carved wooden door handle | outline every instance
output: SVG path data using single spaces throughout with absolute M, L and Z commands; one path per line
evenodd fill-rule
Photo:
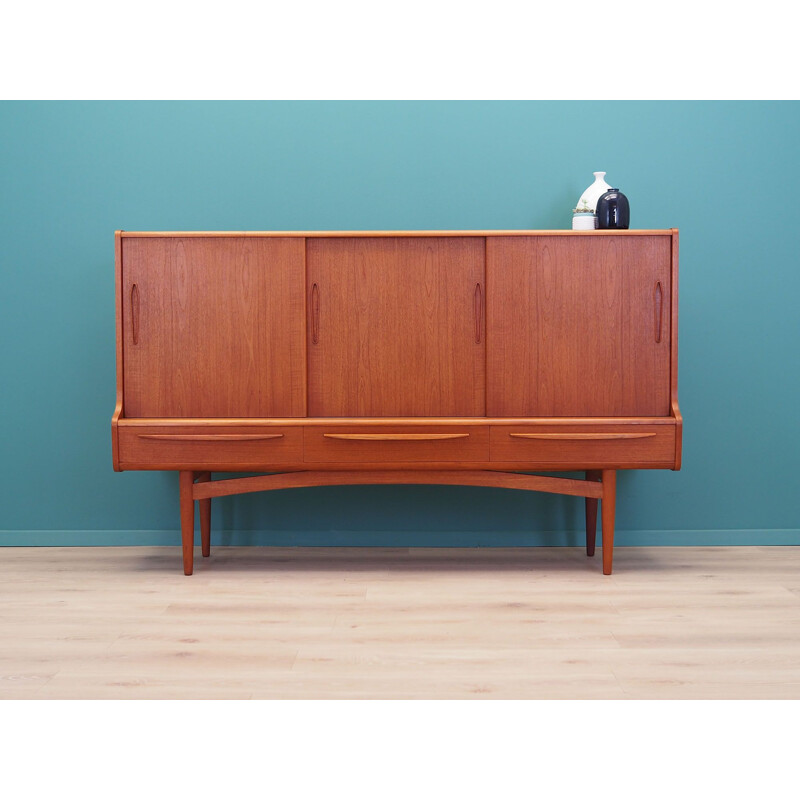
M 479 345 L 481 342 L 482 324 L 482 293 L 480 283 L 477 283 L 475 288 L 474 297 L 475 327 L 475 340 Z
M 662 338 L 663 306 L 663 291 L 661 281 L 657 281 L 654 290 L 655 339 L 655 343 L 660 343 Z
M 131 315 L 132 337 L 133 343 L 134 345 L 138 344 L 139 324 L 139 292 L 137 284 L 133 282 L 130 294 Z
M 320 312 L 319 301 L 319 288 L 317 282 L 312 285 L 311 309 L 312 313 L 312 343 L 315 345 L 319 343 L 319 316 Z

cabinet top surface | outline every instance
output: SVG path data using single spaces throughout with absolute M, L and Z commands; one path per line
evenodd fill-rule
M 653 230 L 596 230 L 584 231 L 562 230 L 427 230 L 405 231 L 210 231 L 200 232 L 162 231 L 154 232 L 116 231 L 117 235 L 124 237 L 318 237 L 322 238 L 333 237 L 390 237 L 501 236 L 600 236 L 660 235 L 669 236 L 677 234 L 677 228 Z

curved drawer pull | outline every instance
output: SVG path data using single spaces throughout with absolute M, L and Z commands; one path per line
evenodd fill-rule
M 574 440 L 578 441 L 595 440 L 632 439 L 656 437 L 656 433 L 650 432 L 645 433 L 510 433 L 509 437 L 519 438 L 553 440 Z
M 324 438 L 347 440 L 376 441 L 416 441 L 443 440 L 467 438 L 471 435 L 468 433 L 372 433 L 343 433 L 339 434 L 331 433 L 323 433 Z
M 253 441 L 268 440 L 282 438 L 285 434 L 139 434 L 137 438 L 167 441 Z

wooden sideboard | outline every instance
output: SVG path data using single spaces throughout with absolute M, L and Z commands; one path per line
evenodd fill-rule
M 178 470 L 184 573 L 193 573 L 194 501 L 199 501 L 202 555 L 210 555 L 211 498 L 270 489 L 341 484 L 440 484 L 506 487 L 585 497 L 587 554 L 594 555 L 597 512 L 600 500 L 604 574 L 611 574 L 617 469 L 680 468 L 682 422 L 677 400 L 678 230 L 634 231 L 420 231 L 416 232 L 116 233 L 117 402 L 111 426 L 114 470 Z M 525 472 L 585 472 L 585 481 Z M 244 478 L 211 478 L 213 472 L 270 472 Z

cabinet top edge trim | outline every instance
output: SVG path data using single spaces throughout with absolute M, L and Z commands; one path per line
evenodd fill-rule
M 677 229 L 632 230 L 594 230 L 584 231 L 562 230 L 426 230 L 404 231 L 223 231 L 152 231 L 142 232 L 117 230 L 116 235 L 122 238 L 157 238 L 186 237 L 211 238 L 220 237 L 291 238 L 376 237 L 481 237 L 504 236 L 633 236 L 641 235 L 654 236 L 671 236 L 677 233 Z
M 445 426 L 568 425 L 674 425 L 676 421 L 672 416 L 659 417 L 470 417 L 303 417 L 281 418 L 200 418 L 172 417 L 168 418 L 122 417 L 117 422 L 122 427 L 136 427 L 167 426 L 172 427 L 195 426 L 199 427 L 242 426 L 322 427 L 329 426 L 376 426 L 380 427 L 399 426 L 434 427 Z

